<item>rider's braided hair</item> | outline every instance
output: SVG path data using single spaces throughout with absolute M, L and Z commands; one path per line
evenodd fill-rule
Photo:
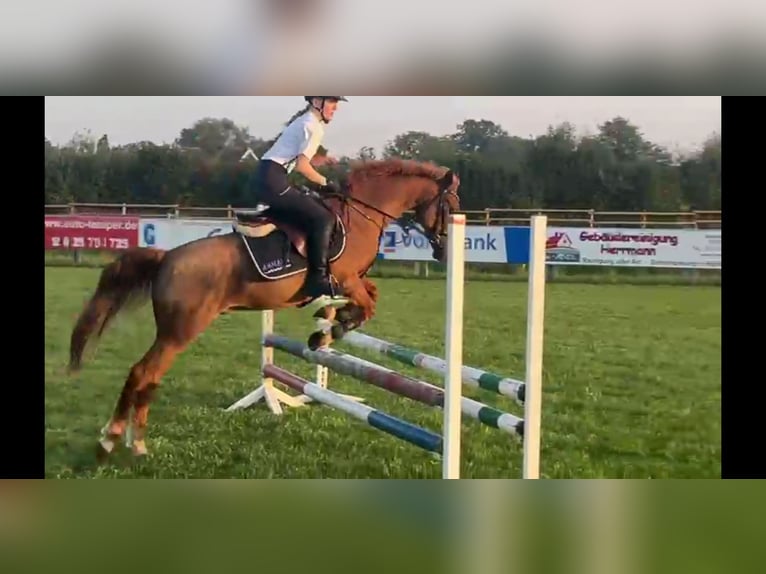
M 285 127 L 289 125 L 299 117 L 303 115 L 311 109 L 311 104 L 308 104 L 305 106 L 293 115 L 285 124 Z
M 293 115 L 284 125 L 285 129 L 287 127 L 294 121 L 298 118 L 303 115 L 311 109 L 311 104 L 309 103 L 304 107 Z M 284 131 L 284 128 L 274 139 L 273 141 L 277 141 Z

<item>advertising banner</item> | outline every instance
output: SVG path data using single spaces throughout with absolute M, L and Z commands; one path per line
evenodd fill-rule
M 401 261 L 432 261 L 432 254 L 433 250 L 427 238 L 417 231 L 411 230 L 406 234 L 399 225 L 392 225 L 384 232 L 381 242 L 379 254 L 382 259 Z M 466 261 L 477 263 L 507 263 L 506 235 L 503 227 L 470 226 L 466 227 Z
M 159 219 L 140 219 L 139 244 L 143 247 L 151 247 L 168 250 L 199 239 L 225 234 L 232 231 L 232 220 L 202 220 Z
M 721 269 L 721 230 L 708 230 L 597 228 L 593 229 L 571 228 L 549 228 L 546 252 L 548 264 L 559 265 L 590 265 L 669 268 L 700 268 Z
M 721 269 L 721 230 L 707 230 L 600 228 L 570 228 L 550 227 L 548 231 L 546 251 L 548 265 L 570 265 Z M 466 262 L 473 263 L 521 264 L 528 262 L 529 244 L 529 227 L 516 227 L 468 226 L 466 230 Z M 142 246 L 170 249 L 202 238 L 229 233 L 232 229 L 232 220 L 192 220 L 155 218 L 141 219 L 137 226 L 137 243 Z M 383 234 L 379 248 L 379 257 L 386 260 L 432 262 L 432 249 L 426 237 L 414 229 L 406 232 L 397 224 L 392 224 Z M 128 218 L 117 218 L 123 226 Z M 49 230 L 46 218 L 46 242 Z
M 116 216 L 64 215 L 45 215 L 45 249 L 121 250 L 132 248 L 138 246 L 139 241 L 139 219 L 134 217 Z

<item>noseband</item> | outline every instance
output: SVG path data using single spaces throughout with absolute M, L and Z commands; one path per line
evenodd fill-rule
M 431 246 L 435 250 L 443 250 L 446 244 L 446 240 L 448 233 L 448 226 L 451 210 L 449 202 L 447 200 L 450 196 L 454 197 L 457 202 L 459 199 L 457 193 L 446 187 L 426 205 L 424 209 L 427 210 L 433 203 L 438 201 L 437 212 L 433 227 L 426 229 L 413 218 L 408 216 L 402 218 L 402 226 L 403 232 L 407 235 L 410 229 L 414 228 L 427 238 Z

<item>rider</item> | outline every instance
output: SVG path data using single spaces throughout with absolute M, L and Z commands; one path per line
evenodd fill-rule
M 306 284 L 307 292 L 312 298 L 326 295 L 333 296 L 334 292 L 329 275 L 329 245 L 336 217 L 327 209 L 289 184 L 288 176 L 294 169 L 305 176 L 315 187 L 317 191 L 338 194 L 342 192 L 338 183 L 330 182 L 313 168 L 312 159 L 317 166 L 322 161 L 314 158 L 325 134 L 325 127 L 333 118 L 340 101 L 348 102 L 345 96 L 303 96 L 308 105 L 292 119 L 273 145 L 262 157 L 255 178 L 256 200 L 269 206 L 269 213 L 277 219 L 302 227 L 307 233 L 307 252 L 309 268 Z

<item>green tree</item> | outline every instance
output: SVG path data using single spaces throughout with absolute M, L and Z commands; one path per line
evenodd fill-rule
M 501 138 L 508 138 L 508 133 L 499 125 L 486 119 L 478 120 L 469 119 L 458 126 L 457 131 L 452 137 L 459 151 L 468 153 L 485 152 L 494 140 Z
M 601 125 L 596 135 L 578 138 L 573 126 L 567 122 L 551 127 L 540 138 L 516 138 L 490 120 L 465 120 L 452 134 L 438 135 L 412 130 L 398 135 L 384 147 L 383 156 L 431 161 L 454 169 L 461 176 L 463 208 L 474 210 L 488 208 L 574 208 L 622 211 L 644 210 L 721 209 L 721 140 L 717 133 L 710 137 L 698 153 L 676 161 L 669 152 L 645 139 L 640 130 L 626 119 L 619 116 Z M 260 158 L 273 141 L 254 137 L 228 119 L 205 118 L 182 130 L 172 146 L 141 142 L 123 146 L 112 146 L 106 133 L 97 140 L 88 132 L 77 132 L 69 143 L 60 147 L 45 139 L 45 201 L 49 203 L 83 202 L 184 204 L 201 206 L 250 205 L 248 182 L 258 161 L 239 161 L 248 148 Z M 352 159 L 342 157 L 339 165 L 320 168 L 327 177 L 342 179 Z M 372 146 L 363 146 L 357 157 L 370 160 L 377 156 Z M 299 184 L 303 179 L 294 173 L 292 179 Z
M 198 121 L 191 127 L 183 129 L 174 142 L 178 147 L 189 150 L 198 150 L 205 159 L 215 161 L 239 159 L 253 142 L 248 129 L 238 126 L 230 119 L 205 118 Z
M 682 161 L 680 168 L 680 183 L 683 200 L 688 208 L 698 210 L 721 210 L 721 139 L 719 134 L 713 134 L 705 143 L 700 152 Z

